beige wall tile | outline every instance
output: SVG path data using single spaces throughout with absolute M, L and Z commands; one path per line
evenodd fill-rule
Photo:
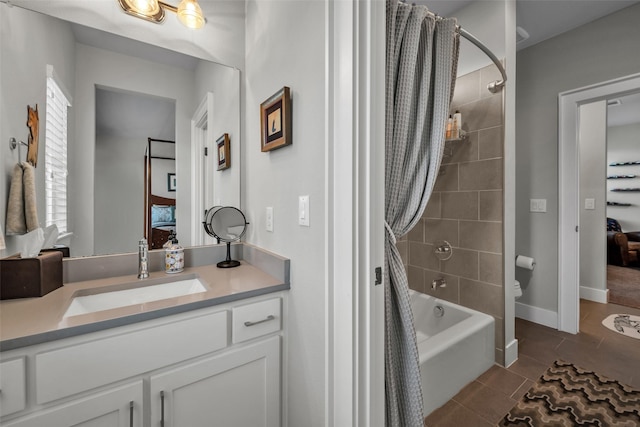
M 459 168 L 459 188 L 461 191 L 470 190 L 495 190 L 503 188 L 503 168 L 502 159 L 494 159 L 490 160 L 485 160 L 474 162 L 460 163 Z
M 435 183 L 434 187 L 434 191 L 458 191 L 458 164 L 452 164 L 450 165 L 442 165 L 440 169 L 439 175 Z
M 420 219 L 417 223 L 407 234 L 407 240 L 410 241 L 423 242 L 424 240 L 424 220 Z
M 445 192 L 441 193 L 441 204 L 442 218 L 453 219 L 460 219 L 477 220 L 479 215 L 479 207 L 478 192 Z
M 433 192 L 430 198 L 423 214 L 423 218 L 441 218 L 441 192 Z
M 479 219 L 485 221 L 503 221 L 503 194 L 502 190 L 490 190 L 488 191 L 479 191 Z
M 474 161 L 479 159 L 478 150 L 479 152 L 478 140 L 479 136 L 478 132 L 468 132 L 468 136 L 467 139 L 460 141 L 451 141 L 446 143 L 445 152 L 442 162 L 444 164 L 449 164 L 463 162 Z
M 496 348 L 503 348 L 505 344 L 504 341 L 504 321 L 505 320 L 500 317 L 495 317 L 494 315 L 495 324 L 494 322 L 495 334 L 494 333 L 495 344 Z
M 455 82 L 455 89 L 453 98 L 451 104 L 451 113 L 453 113 L 460 105 L 475 101 L 480 99 L 480 84 L 481 72 L 478 70 L 458 77 Z M 464 123 L 464 116 L 463 121 Z
M 451 258 L 445 261 L 441 261 L 441 271 L 454 275 L 475 280 L 479 280 L 479 253 L 476 251 L 454 248 Z
M 424 293 L 458 304 L 459 304 L 459 278 L 456 276 L 442 273 L 442 272 L 430 270 L 424 270 Z M 434 290 L 431 287 L 432 281 L 443 277 L 446 281 L 446 287 L 441 287 Z
M 432 219 L 424 219 L 425 228 L 425 232 L 424 234 L 425 242 L 432 244 L 441 240 L 447 240 L 453 247 L 458 246 L 459 239 L 458 236 L 458 220 Z
M 478 131 L 478 159 L 503 158 L 504 145 L 503 126 L 500 126 Z
M 481 90 L 480 96 L 483 98 L 492 97 L 501 97 L 502 92 L 498 92 L 495 94 L 493 94 L 486 88 L 488 84 L 497 80 L 502 80 L 502 76 L 497 67 L 493 64 L 490 65 L 479 70 L 477 70 L 481 73 L 479 82 L 484 90 Z
M 460 285 L 460 304 L 469 308 L 477 310 L 496 317 L 502 318 L 504 306 L 503 301 L 503 287 L 463 278 L 460 278 L 459 287 Z
M 479 280 L 485 282 L 503 286 L 503 255 L 483 252 L 479 252 Z
M 503 123 L 502 100 L 502 96 L 494 96 L 460 106 L 459 109 L 462 115 L 463 129 L 470 131 L 484 129 L 501 125 Z
M 501 223 L 489 222 L 460 221 L 459 236 L 459 248 L 471 249 L 488 252 L 498 253 L 502 253 L 502 247 L 503 243 L 502 234 L 503 232 Z
M 420 292 L 424 293 L 424 269 L 417 267 L 409 266 L 407 269 L 407 276 L 409 284 L 409 288 L 414 290 Z
M 424 268 L 438 270 L 441 262 L 436 258 L 433 245 L 416 242 L 410 242 L 409 251 L 409 265 Z

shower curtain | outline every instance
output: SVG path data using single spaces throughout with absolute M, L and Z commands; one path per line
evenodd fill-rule
M 396 236 L 403 236 L 413 228 L 420 219 L 432 192 L 442 158 L 445 128 L 456 75 L 459 39 L 456 30 L 456 20 L 435 18 L 424 6 L 412 6 L 393 0 L 386 0 L 386 47 L 385 198 L 385 338 L 386 426 L 418 427 L 423 425 L 423 406 L 418 353 L 408 290 L 407 276 L 396 245 Z

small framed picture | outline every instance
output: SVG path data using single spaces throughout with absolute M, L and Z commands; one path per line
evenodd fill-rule
M 217 170 L 223 170 L 229 168 L 231 164 L 230 161 L 230 141 L 229 136 L 226 132 L 216 140 L 217 154 Z
M 168 182 L 168 191 L 171 192 L 175 192 L 176 190 L 176 174 L 174 173 L 169 173 L 167 174 Z
M 290 88 L 285 86 L 271 97 L 261 104 L 261 110 L 260 114 L 261 120 L 261 151 L 266 152 L 292 144 L 291 102 L 290 97 Z

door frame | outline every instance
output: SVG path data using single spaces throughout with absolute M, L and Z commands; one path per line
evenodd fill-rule
M 640 73 L 631 75 L 560 93 L 558 97 L 559 119 L 558 127 L 559 147 L 559 200 L 558 283 L 558 330 L 576 334 L 579 330 L 579 224 L 580 205 L 579 198 L 579 142 L 578 138 L 579 120 L 579 107 L 585 104 L 613 97 L 623 96 L 640 90 Z
M 205 206 L 211 206 L 211 195 L 203 193 L 206 188 L 206 183 L 211 181 L 206 178 L 213 174 L 211 170 L 203 165 L 202 159 L 208 143 L 207 139 L 208 129 L 212 121 L 210 115 L 212 114 L 214 106 L 214 96 L 212 92 L 207 92 L 200 103 L 191 120 L 191 199 L 192 203 L 191 210 L 191 242 L 194 246 L 214 243 L 213 240 L 207 241 L 201 225 L 204 217 L 204 212 Z

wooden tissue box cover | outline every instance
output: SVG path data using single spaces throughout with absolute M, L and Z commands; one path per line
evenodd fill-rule
M 62 252 L 54 251 L 50 252 L 43 252 L 36 258 L 20 258 L 18 254 L 0 260 L 0 300 L 10 299 L 33 297 L 40 297 L 62 286 L 62 260 L 63 256 Z

